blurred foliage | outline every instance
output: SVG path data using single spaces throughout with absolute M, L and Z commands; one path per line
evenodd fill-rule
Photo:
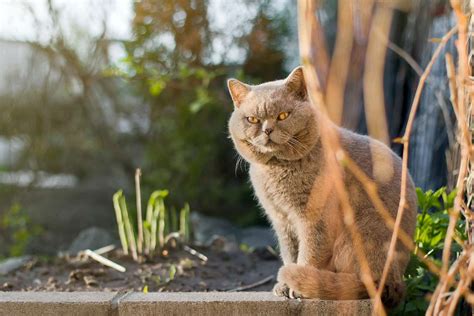
M 59 22 L 63 13 L 61 7 L 49 1 L 47 13 L 53 24 L 53 37 L 46 43 L 34 42 L 24 43 L 36 52 L 31 68 L 32 78 L 41 78 L 41 82 L 22 88 L 21 93 L 2 96 L 1 103 L 3 114 L 0 118 L 0 135 L 8 139 L 19 138 L 24 145 L 18 158 L 10 170 L 39 170 L 52 173 L 69 173 L 77 176 L 81 182 L 99 178 L 106 178 L 125 188 L 132 186 L 127 176 L 140 166 L 147 176 L 143 180 L 143 192 L 150 195 L 153 187 L 166 187 L 171 191 L 170 202 L 174 205 L 181 205 L 187 200 L 199 212 L 231 218 L 241 224 L 264 222 L 253 199 L 246 172 L 236 169 L 237 156 L 228 137 L 227 121 L 233 108 L 226 87 L 226 78 L 233 76 L 253 83 L 284 77 L 287 71 L 284 66 L 288 59 L 286 51 L 289 41 L 290 23 L 296 24 L 296 19 L 290 17 L 291 9 L 267 0 L 245 1 L 238 5 L 244 18 L 239 18 L 233 32 L 211 26 L 217 14 L 225 14 L 222 9 L 211 11 L 210 0 L 176 1 L 143 0 L 130 2 L 133 7 L 132 36 L 125 40 L 108 39 L 106 27 L 99 36 L 90 36 L 80 28 L 71 36 Z M 118 47 L 125 56 L 119 60 L 111 60 L 109 52 Z M 227 43 L 240 56 L 228 59 Z M 225 40 L 225 49 L 216 49 Z M 297 46 L 297 39 L 292 37 L 292 46 Z
M 283 15 L 269 16 L 271 9 L 268 1 L 260 1 L 251 32 L 235 39 L 242 46 L 247 48 L 248 53 L 242 65 L 216 64 L 208 63 L 215 34 L 210 30 L 207 10 L 208 0 L 193 1 L 164 1 L 157 4 L 153 1 L 143 1 L 135 4 L 136 15 L 133 22 L 134 38 L 125 45 L 127 54 L 119 68 L 127 70 L 121 74 L 134 84 L 150 105 L 150 119 L 151 125 L 145 145 L 144 169 L 147 173 L 144 185 L 169 188 L 174 194 L 170 197 L 180 203 L 187 200 L 200 211 L 239 219 L 242 223 L 254 221 L 258 217 L 244 173 L 235 173 L 236 154 L 227 136 L 227 122 L 232 106 L 226 90 L 225 80 L 231 74 L 242 70 L 256 80 L 279 78 L 284 75 L 282 38 L 288 33 L 287 22 Z
M 430 190 L 424 192 L 419 188 L 417 188 L 418 203 L 421 212 L 417 217 L 417 225 L 415 235 L 415 251 L 421 250 L 440 267 L 444 242 L 449 222 L 449 213 L 454 204 L 454 200 L 456 195 L 456 191 L 447 192 L 445 186 L 436 191 Z M 405 278 L 407 289 L 406 297 L 402 303 L 391 313 L 395 315 L 423 315 L 428 307 L 429 303 L 428 294 L 433 293 L 438 282 L 438 278 L 430 272 L 415 254 L 412 254 L 411 260 L 405 274 Z M 458 241 L 467 241 L 465 222 L 459 217 L 456 227 L 455 234 Z M 462 251 L 462 247 L 454 241 L 451 248 L 451 261 L 454 261 Z
M 14 203 L 13 205 L 0 215 L 0 258 L 5 257 L 11 257 L 20 256 L 24 254 L 30 241 L 34 238 L 40 235 L 43 229 L 38 225 L 32 223 L 30 218 L 18 203 Z

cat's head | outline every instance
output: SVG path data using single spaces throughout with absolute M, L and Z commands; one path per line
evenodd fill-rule
M 234 79 L 228 79 L 228 86 L 234 105 L 234 110 L 229 122 L 229 132 L 239 154 L 249 162 L 266 163 L 271 160 L 297 160 L 307 155 L 318 140 L 314 109 L 309 101 L 302 67 L 297 67 L 286 79 L 255 85 L 249 85 Z

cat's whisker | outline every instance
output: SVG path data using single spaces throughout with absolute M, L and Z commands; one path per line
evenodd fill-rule
M 294 143 L 292 143 L 292 140 L 291 137 L 287 144 L 289 147 L 299 155 L 302 156 L 304 155 L 297 147 L 298 144 Z
M 292 148 L 298 154 L 302 156 L 304 155 L 304 153 L 308 151 L 308 147 L 297 139 L 296 136 L 294 136 L 287 132 L 283 131 L 282 132 L 285 137 L 289 137 L 289 139 L 287 143 L 291 149 Z

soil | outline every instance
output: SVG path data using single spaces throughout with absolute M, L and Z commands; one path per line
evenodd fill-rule
M 120 251 L 114 251 L 103 255 L 109 259 L 125 267 L 127 272 L 120 272 L 105 266 L 83 255 L 72 257 L 65 256 L 46 259 L 35 256 L 31 261 L 20 269 L 5 276 L 0 276 L 0 291 L 117 291 L 121 290 L 136 291 L 183 291 L 187 292 L 196 291 L 229 291 L 244 286 L 251 285 L 262 280 L 268 280 L 263 285 L 251 287 L 251 291 L 270 291 L 275 283 L 275 276 L 281 264 L 278 258 L 270 251 L 262 250 L 250 253 L 239 250 L 229 252 L 221 251 L 210 248 L 194 248 L 199 252 L 205 255 L 209 260 L 205 261 L 183 250 L 171 249 L 152 259 L 148 259 L 142 263 L 134 262 L 130 257 L 122 255 Z M 274 277 L 269 280 L 269 275 Z

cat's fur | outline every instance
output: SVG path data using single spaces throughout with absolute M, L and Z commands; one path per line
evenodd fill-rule
M 360 268 L 349 231 L 344 225 L 340 202 L 334 187 L 334 176 L 327 168 L 326 156 L 321 143 L 320 124 L 324 121 L 337 131 L 341 144 L 347 153 L 377 185 L 379 194 L 394 219 L 400 202 L 401 176 L 401 159 L 382 143 L 366 136 L 359 135 L 334 125 L 311 104 L 307 95 L 302 67 L 298 67 L 285 79 L 252 86 L 231 78 L 227 83 L 235 107 L 229 122 L 230 135 L 238 152 L 250 165 L 249 174 L 256 195 L 272 224 L 278 238 L 283 265 L 278 274 L 278 282 L 274 289 L 275 295 L 288 296 L 289 288 L 302 297 L 328 299 L 355 299 L 369 297 L 360 277 Z M 392 233 L 386 226 L 370 201 L 362 186 L 350 172 L 346 171 L 343 179 L 355 216 L 355 223 L 362 237 L 364 250 L 375 281 L 380 281 Z M 399 243 L 396 249 L 396 255 L 383 292 L 382 299 L 386 305 L 395 305 L 401 300 L 404 290 L 402 277 L 410 257 L 409 251 Z M 417 209 L 415 188 L 410 177 L 407 188 L 407 205 L 400 227 L 410 235 L 414 233 Z M 278 114 L 289 111 L 288 119 L 277 120 Z M 248 121 L 250 115 L 260 121 L 253 124 Z

